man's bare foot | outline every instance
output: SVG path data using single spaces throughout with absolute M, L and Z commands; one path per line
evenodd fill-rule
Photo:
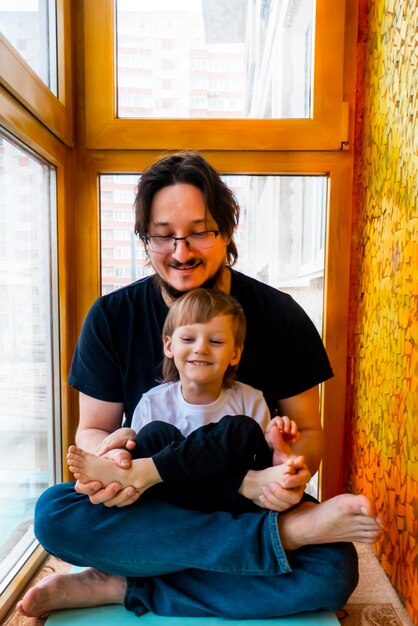
M 373 543 L 378 539 L 382 531 L 382 525 L 377 515 L 374 504 L 364 495 L 342 494 L 318 504 L 303 502 L 296 508 L 279 516 L 278 523 L 280 537 L 284 549 L 291 550 L 307 545 L 341 542 L 350 542 Z
M 135 459 L 129 469 L 122 469 L 111 460 L 104 457 L 100 457 L 85 451 L 77 446 L 73 445 L 68 448 L 67 461 L 70 470 L 78 481 L 85 483 L 92 481 L 100 481 L 104 486 L 116 482 L 120 484 L 122 488 L 133 486 L 141 493 L 156 483 L 161 482 L 161 478 L 155 465 L 152 458 Z
M 27 617 L 39 617 L 55 610 L 97 606 L 107 604 L 123 604 L 126 588 L 126 578 L 111 575 L 92 568 L 88 569 L 72 574 L 54 575 L 48 576 L 27 591 L 23 598 L 16 606 L 17 611 Z
M 306 485 L 311 476 L 304 461 L 304 457 L 290 457 L 285 463 L 262 470 L 249 470 L 244 478 L 239 490 L 239 493 L 245 497 L 254 501 L 259 505 L 258 499 L 263 495 L 263 488 L 273 483 L 277 483 L 282 489 L 292 489 Z

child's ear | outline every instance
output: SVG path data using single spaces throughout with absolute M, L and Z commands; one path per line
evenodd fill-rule
M 234 352 L 229 364 L 232 366 L 234 366 L 238 364 L 241 358 L 242 353 L 243 349 L 243 346 L 235 346 Z
M 173 358 L 173 355 L 171 349 L 172 342 L 171 341 L 171 337 L 167 336 L 164 336 L 163 341 L 163 345 L 164 355 L 169 358 Z

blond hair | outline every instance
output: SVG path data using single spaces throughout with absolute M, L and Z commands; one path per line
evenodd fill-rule
M 242 307 L 235 298 L 216 289 L 197 288 L 188 292 L 173 303 L 166 318 L 162 333 L 163 337 L 171 337 L 176 329 L 189 324 L 206 323 L 219 315 L 230 316 L 235 347 L 243 347 L 246 331 L 246 320 Z M 165 356 L 162 369 L 163 377 L 163 382 L 170 382 L 179 380 L 179 373 L 173 359 Z M 230 387 L 235 381 L 238 364 L 234 365 L 229 365 L 224 375 L 223 386 Z

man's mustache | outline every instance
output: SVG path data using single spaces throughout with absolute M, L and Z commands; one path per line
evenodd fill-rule
M 193 258 L 188 260 L 184 263 L 181 263 L 176 260 L 173 260 L 170 264 L 172 267 L 177 268 L 183 268 L 192 267 L 199 263 L 199 260 Z

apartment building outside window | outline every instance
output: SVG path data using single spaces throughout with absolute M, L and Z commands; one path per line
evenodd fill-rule
M 55 194 L 55 169 L 5 134 L 0 133 L 0 153 L 4 162 L 0 172 L 0 232 L 2 255 L 0 274 L 0 556 L 0 592 L 4 589 L 15 573 L 22 558 L 33 550 L 36 543 L 33 531 L 33 513 L 36 500 L 44 489 L 56 481 L 59 468 L 55 454 L 57 430 L 56 419 L 59 403 L 57 315 L 57 295 L 52 287 L 56 273 Z

